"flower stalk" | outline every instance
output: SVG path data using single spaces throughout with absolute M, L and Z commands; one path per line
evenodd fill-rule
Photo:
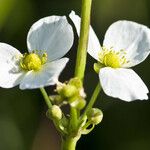
M 99 82 L 96 87 L 90 100 L 81 118 L 81 122 L 86 115 L 92 108 L 101 90 L 101 86 Z
M 50 99 L 46 92 L 44 88 L 40 88 L 40 90 L 44 98 L 46 105 L 47 103 L 48 108 L 51 108 L 52 106 Z
M 84 74 L 86 65 L 87 49 L 89 33 L 90 21 L 91 8 L 92 0 L 82 0 L 81 20 L 81 26 L 79 42 L 77 53 L 76 65 L 75 70 L 75 76 L 83 81 L 84 79 Z M 77 137 L 68 136 L 70 137 L 66 138 L 68 140 L 63 140 L 62 145 L 62 150 L 75 150 L 76 144 L 78 140 Z M 71 107 L 70 116 L 70 127 L 69 125 L 71 131 L 74 132 L 78 126 L 78 120 L 77 109 L 73 107 Z
M 79 42 L 77 54 L 76 65 L 75 72 L 75 76 L 80 78 L 82 80 L 84 79 L 84 75 L 86 63 L 87 52 L 88 38 L 89 33 L 90 21 L 91 8 L 92 0 L 82 0 L 82 4 L 81 21 L 81 26 Z

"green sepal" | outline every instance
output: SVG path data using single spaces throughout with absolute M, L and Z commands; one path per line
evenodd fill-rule
M 100 69 L 104 67 L 104 65 L 98 62 L 96 63 L 94 63 L 93 68 L 96 73 L 99 73 Z

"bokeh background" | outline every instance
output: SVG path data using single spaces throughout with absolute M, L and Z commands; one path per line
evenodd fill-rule
M 0 150 L 60 150 L 60 137 L 51 122 L 45 117 L 46 107 L 39 90 L 26 90 L 22 91 L 17 87 L 10 89 L 0 89 Z M 96 107 L 102 108 L 104 114 L 104 118 L 101 124 L 96 127 L 89 135 L 83 137 L 79 142 L 77 146 L 77 150 L 150 150 L 150 101 L 136 101 L 128 103 L 120 100 L 107 97 L 102 91 L 97 101 Z M 75 10 L 79 15 L 81 10 L 81 0 L 0 0 L 0 42 L 8 43 L 19 49 L 22 53 L 27 51 L 26 42 L 26 35 L 31 25 L 40 18 L 51 15 L 68 15 L 71 10 Z M 132 20 L 146 25 L 150 27 L 150 0 L 93 0 L 91 23 L 101 42 L 102 42 L 106 30 L 111 23 L 121 19 Z M 88 97 L 89 98 L 98 81 L 98 77 L 94 72 L 92 68 L 94 61 L 91 57 L 88 56 L 88 62 L 86 72 L 85 86 Z M 75 33 L 75 42 L 71 50 L 67 55 L 67 56 L 71 58 L 70 62 L 65 69 L 60 78 L 63 82 L 73 76 L 75 62 L 77 42 L 77 36 Z M 133 68 L 142 78 L 150 90 L 150 62 L 149 57 L 143 63 Z M 46 89 L 51 94 L 54 87 L 51 87 Z

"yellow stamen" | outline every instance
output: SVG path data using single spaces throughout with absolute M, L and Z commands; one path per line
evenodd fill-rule
M 32 70 L 37 71 L 41 69 L 42 65 L 46 63 L 47 59 L 47 54 L 45 53 L 40 57 L 39 55 L 33 52 L 34 53 L 27 54 L 27 53 L 23 55 L 23 56 L 20 61 L 20 65 L 23 70 L 27 70 L 28 71 Z
M 113 50 L 113 47 L 112 47 L 109 49 L 108 49 L 104 47 L 103 47 L 101 52 L 99 54 L 99 59 L 100 63 L 101 63 L 105 66 L 111 67 L 114 68 L 119 68 L 124 64 L 128 62 L 126 59 L 124 50 L 117 51 Z

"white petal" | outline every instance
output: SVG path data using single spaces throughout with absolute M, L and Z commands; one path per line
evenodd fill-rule
M 105 35 L 103 45 L 108 48 L 113 47 L 113 49 L 118 51 L 119 50 L 123 49 L 125 50 L 127 54 L 127 58 L 130 62 L 125 66 L 127 67 L 131 67 L 136 65 L 140 63 L 146 59 L 150 52 L 150 29 L 147 27 L 143 25 L 130 21 L 118 21 L 114 23 L 108 28 L 108 29 Z
M 121 99 L 126 101 L 130 101 L 138 99 L 141 100 L 148 99 L 147 92 L 148 94 L 148 90 L 146 86 L 140 77 L 131 69 L 126 69 L 122 68 L 118 69 L 115 69 L 107 67 L 102 69 L 101 68 L 99 75 L 100 81 L 103 89 L 106 94 L 113 97 Z
M 87 50 L 90 55 L 95 59 L 98 60 L 98 54 L 101 49 L 100 43 L 94 31 L 90 25 L 89 37 L 88 46 L 88 50 Z M 80 28 L 81 18 L 77 15 L 76 15 L 74 11 L 72 11 L 69 16 L 73 22 L 76 28 L 78 36 L 80 35 Z
M 29 52 L 33 51 L 34 50 L 43 50 L 47 52 L 49 61 L 52 61 L 60 58 L 66 54 L 70 49 L 73 43 L 74 37 L 72 28 L 68 22 L 65 16 L 62 17 L 58 16 L 49 16 L 51 17 L 46 17 L 41 19 L 32 25 L 31 29 L 29 31 L 27 38 L 27 43 Z
M 66 63 L 67 63 L 69 59 L 67 58 L 64 58 L 45 64 L 41 70 L 42 71 L 36 72 L 32 71 L 28 72 L 28 73 L 22 81 L 20 85 L 20 89 L 31 89 L 40 88 L 45 86 L 54 85 L 58 80 L 58 78 L 60 74 L 66 65 Z
M 20 57 L 22 55 L 18 50 L 13 47 L 9 45 L 4 43 L 0 43 L 0 87 L 7 88 L 11 88 L 19 84 L 21 80 L 24 75 L 24 73 L 20 71 L 16 71 L 16 70 L 18 67 L 16 63 L 17 61 L 17 57 Z

